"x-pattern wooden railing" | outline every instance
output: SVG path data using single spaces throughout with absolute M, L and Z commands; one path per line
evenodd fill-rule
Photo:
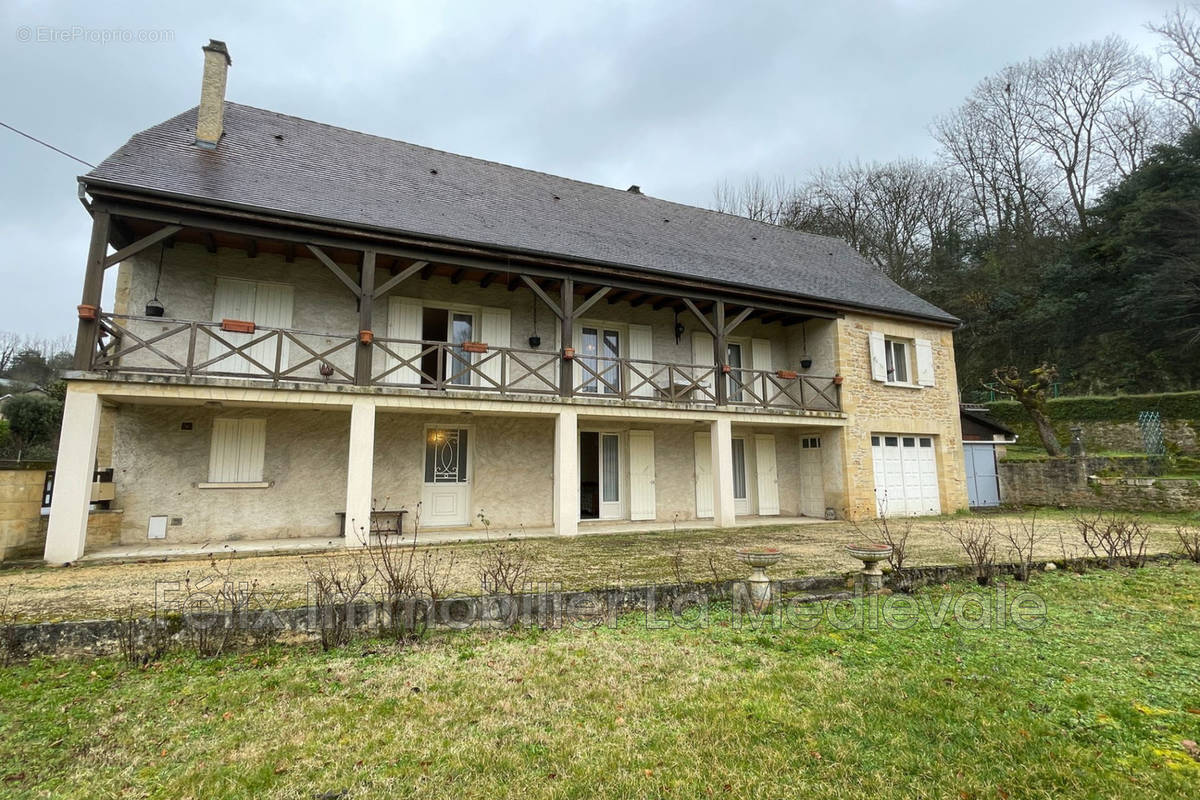
M 107 314 L 99 316 L 100 333 L 91 368 L 98 372 L 224 377 L 283 382 L 354 384 L 355 375 L 346 365 L 353 364 L 358 338 L 278 328 L 258 328 L 251 334 L 230 335 L 219 323 Z M 734 368 L 725 374 L 713 366 L 578 355 L 574 359 L 573 393 L 580 396 L 706 405 L 716 405 L 718 381 L 726 381 L 730 404 L 775 409 L 840 410 L 840 386 L 831 378 L 806 376 L 782 377 L 779 372 Z M 559 395 L 559 352 L 488 346 L 483 352 L 469 352 L 461 346 L 446 342 L 376 338 L 370 344 L 373 357 L 370 383 L 375 386 L 445 390 L 469 390 L 510 395 Z M 329 345 L 322 347 L 309 344 L 314 337 Z

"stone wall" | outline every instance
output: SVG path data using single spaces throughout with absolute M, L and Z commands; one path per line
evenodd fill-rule
M 1137 477 L 1126 474 L 1130 471 L 1130 460 L 1103 458 L 1070 458 L 1015 462 L 999 462 L 1001 494 L 1006 504 L 1069 507 L 1088 507 L 1134 511 L 1200 511 L 1200 481 L 1194 479 Z M 1144 460 L 1134 460 L 1144 466 Z
M 854 518 L 875 517 L 874 472 L 871 435 L 877 433 L 928 435 L 934 437 L 937 454 L 940 498 L 943 514 L 966 508 L 968 504 L 961 436 L 952 330 L 944 327 L 907 323 L 848 313 L 839 323 L 839 361 L 844 381 L 842 388 L 843 408 L 849 417 L 845 438 L 844 466 L 847 486 L 846 513 Z M 933 350 L 935 385 L 931 387 L 894 386 L 871 380 L 868 334 L 873 330 L 898 338 L 931 340 Z
M 41 527 L 40 509 L 46 469 L 0 469 L 0 561 L 41 556 L 44 545 L 44 531 Z

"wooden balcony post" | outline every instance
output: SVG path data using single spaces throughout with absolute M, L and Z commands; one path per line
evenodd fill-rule
M 374 289 L 376 252 L 370 249 L 364 251 L 360 278 L 359 307 L 359 340 L 356 346 L 355 377 L 355 385 L 368 386 L 371 380 L 373 345 L 369 339 L 364 343 L 361 331 L 372 331 L 372 316 L 375 293 Z
M 86 370 L 90 369 L 97 342 L 99 326 L 99 312 L 111 221 L 110 213 L 103 209 L 96 209 L 93 213 L 93 225 L 85 271 L 73 365 L 75 370 Z
M 723 300 L 716 300 L 714 304 L 714 320 L 715 334 L 713 338 L 714 344 L 714 361 L 716 374 L 714 384 L 717 405 L 728 405 L 728 378 L 723 372 L 728 358 L 725 322 L 725 305 Z
M 569 348 L 574 348 L 573 336 L 574 318 L 574 281 L 569 278 L 563 278 L 560 287 L 560 299 L 561 347 L 563 352 Z M 560 350 L 560 396 L 569 397 L 573 395 L 575 370 L 573 360 L 562 359 Z

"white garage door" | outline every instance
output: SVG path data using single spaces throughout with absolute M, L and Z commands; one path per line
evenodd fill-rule
M 932 437 L 924 436 L 878 434 L 872 436 L 872 445 L 876 491 L 877 511 L 879 515 L 893 517 L 938 514 L 940 509 L 935 451 Z

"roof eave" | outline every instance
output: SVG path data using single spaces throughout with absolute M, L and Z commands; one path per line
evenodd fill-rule
M 101 178 L 87 174 L 76 177 L 85 187 L 95 186 L 126 190 L 152 197 L 187 200 L 200 205 L 229 210 L 263 212 L 281 219 L 302 222 L 348 226 L 368 233 L 413 237 L 454 246 L 482 247 L 498 253 L 564 260 L 599 268 L 622 268 L 669 280 L 679 278 L 678 274 L 637 265 L 586 259 L 568 254 L 501 246 L 472 240 L 430 235 L 423 232 L 369 225 L 337 218 L 295 213 L 260 205 L 217 200 L 179 192 L 171 192 L 144 186 Z M 833 308 L 882 314 L 957 329 L 962 326 L 962 321 L 952 316 L 926 315 L 894 308 L 855 303 L 799 293 L 769 290 L 780 297 L 801 302 L 819 304 Z M 696 276 L 692 277 L 697 280 L 709 283 L 715 287 L 728 287 L 763 292 L 763 287 L 729 281 L 717 282 Z

